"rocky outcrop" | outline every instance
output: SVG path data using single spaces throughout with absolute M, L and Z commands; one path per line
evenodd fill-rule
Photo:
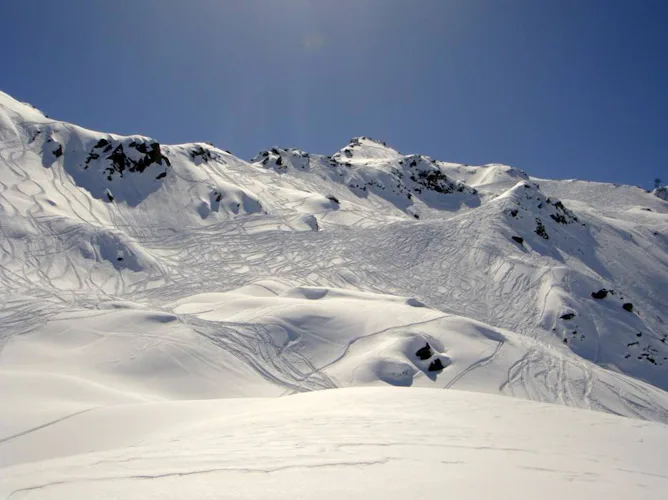
M 83 168 L 87 169 L 94 163 L 102 163 L 104 176 L 110 181 L 116 176 L 123 177 L 126 172 L 143 172 L 152 165 L 171 166 L 170 160 L 162 152 L 160 144 L 147 138 L 141 139 L 135 139 L 125 142 L 102 138 L 92 148 L 84 162 Z

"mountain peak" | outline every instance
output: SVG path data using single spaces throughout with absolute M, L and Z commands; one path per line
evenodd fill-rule
M 348 145 L 335 153 L 332 157 L 338 161 L 362 162 L 385 161 L 396 161 L 402 157 L 401 153 L 384 142 L 368 137 L 361 136 L 353 138 Z

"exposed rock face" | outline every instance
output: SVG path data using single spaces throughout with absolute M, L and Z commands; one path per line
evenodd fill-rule
M 536 218 L 536 226 L 535 233 L 542 237 L 544 239 L 549 239 L 549 236 L 547 232 L 545 227 L 540 218 Z
M 556 212 L 549 215 L 556 222 L 562 224 L 569 224 L 573 223 L 578 222 L 578 218 L 569 210 L 565 207 L 561 201 L 557 201 L 556 203 L 552 203 L 549 197 L 546 201 L 547 204 L 552 204 Z
M 275 147 L 259 153 L 251 161 L 282 174 L 294 171 L 302 171 L 314 173 L 322 179 L 328 179 L 345 186 L 357 196 L 364 199 L 372 193 L 392 203 L 416 219 L 421 217 L 407 208 L 415 204 L 416 198 L 431 206 L 459 208 L 463 204 L 476 207 L 481 203 L 477 190 L 463 182 L 447 175 L 444 167 L 429 157 L 422 155 L 402 155 L 382 142 L 361 137 L 352 139 L 350 144 L 331 156 L 310 155 L 300 150 L 291 148 L 285 149 Z M 441 195 L 453 195 L 447 197 Z
M 449 194 L 457 192 L 475 195 L 478 191 L 455 179 L 450 179 L 443 171 L 434 160 L 422 155 L 413 155 L 405 158 L 404 163 L 409 178 L 413 185 L 408 184 L 407 186 L 412 193 L 420 194 L 424 190 L 429 190 L 438 193 L 445 194 Z
M 192 161 L 196 163 L 208 163 L 215 160 L 220 160 L 219 155 L 214 151 L 202 145 L 198 144 L 189 151 L 188 153 Z
M 431 347 L 428 342 L 426 345 L 418 350 L 416 353 L 417 357 L 422 360 L 426 360 L 430 358 L 433 354 Z
M 134 139 L 127 143 L 102 138 L 93 146 L 84 163 L 83 168 L 88 169 L 93 162 L 101 162 L 105 165 L 103 172 L 109 182 L 116 175 L 122 178 L 125 172 L 143 172 L 152 165 L 171 165 L 169 159 L 162 153 L 160 143 L 148 139 L 144 140 Z
M 429 364 L 428 371 L 432 372 L 441 371 L 445 368 L 441 360 L 437 358 Z

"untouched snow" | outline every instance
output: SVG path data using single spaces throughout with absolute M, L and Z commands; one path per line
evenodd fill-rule
M 0 92 L 0 425 L 0 498 L 266 498 L 311 498 L 404 497 L 421 493 L 506 498 L 657 498 L 666 489 L 668 394 L 668 203 L 660 196 L 632 186 L 539 179 L 506 165 L 462 166 L 399 150 L 362 136 L 329 157 L 275 146 L 247 162 L 207 143 L 161 145 L 149 137 L 98 133 L 50 118 Z
M 3 443 L 5 464 L 0 494 L 10 498 L 96 498 L 100 499 L 263 498 L 377 498 L 402 499 L 421 494 L 466 498 L 533 499 L 660 498 L 668 485 L 665 465 L 668 460 L 668 426 L 557 406 L 457 391 L 443 391 L 363 388 L 316 392 L 283 398 L 146 403 L 105 407 L 76 412 L 41 428 L 32 429 Z

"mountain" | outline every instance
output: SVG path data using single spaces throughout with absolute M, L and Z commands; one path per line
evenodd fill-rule
M 488 449 L 515 449 L 511 468 L 525 468 L 522 452 L 511 440 L 534 439 L 527 418 L 537 417 L 545 433 L 559 433 L 558 425 L 610 426 L 626 450 L 646 434 L 653 437 L 647 463 L 665 463 L 668 380 L 668 201 L 636 187 L 574 180 L 539 179 L 500 163 L 477 166 L 448 163 L 417 154 L 404 154 L 382 142 L 361 136 L 330 156 L 273 146 L 247 162 L 208 143 L 165 145 L 148 137 L 96 132 L 50 118 L 0 92 L 0 387 L 7 404 L 0 409 L 0 455 L 11 493 L 44 498 L 71 498 L 103 484 L 123 497 L 148 495 L 136 483 L 143 478 L 171 487 L 178 477 L 194 475 L 169 494 L 191 496 L 177 489 L 196 487 L 197 475 L 225 471 L 233 485 L 248 477 L 231 466 L 218 467 L 205 457 L 197 467 L 182 463 L 202 440 L 215 440 L 201 449 L 219 457 L 227 445 L 216 418 L 242 419 L 261 431 L 263 448 L 290 446 L 279 430 L 298 427 L 291 439 L 319 442 L 315 428 L 347 407 L 327 432 L 338 433 L 350 426 L 350 461 L 312 462 L 319 445 L 287 468 L 324 467 L 315 477 L 331 480 L 338 464 L 396 472 L 394 453 L 359 445 L 366 417 L 380 424 L 367 434 L 370 446 L 380 447 L 380 434 L 412 436 L 416 443 L 393 443 L 413 457 L 453 453 L 437 430 L 446 425 L 470 435 L 470 425 L 491 426 L 487 416 L 469 425 L 441 408 L 453 408 L 460 413 L 482 409 L 518 421 L 519 434 L 507 435 Z M 519 474 L 530 485 L 545 471 L 560 473 L 555 492 L 572 494 L 567 480 L 606 477 L 597 487 L 622 493 L 613 477 L 585 468 L 583 458 L 568 469 L 556 460 L 561 448 L 553 440 L 540 447 L 552 465 Z M 582 430 L 570 438 L 584 449 L 594 449 L 613 434 L 590 436 Z M 666 475 L 635 469 L 630 462 L 617 465 L 629 474 L 645 473 L 652 486 L 665 485 Z M 248 467 L 249 474 L 279 470 L 286 454 L 276 453 L 266 466 Z M 389 417 L 405 402 L 414 412 L 414 427 Z M 236 463 L 251 463 L 248 447 L 238 446 L 231 455 Z M 141 453 L 162 458 L 128 466 L 145 436 Z M 184 454 L 164 455 L 184 435 Z M 479 467 L 456 453 L 444 461 Z M 281 409 L 291 401 L 303 411 L 297 415 Z M 280 488 L 295 492 L 285 471 Z M 594 410 L 599 413 L 547 406 L 541 403 Z M 98 435 L 112 421 L 123 427 Z M 487 447 L 484 433 L 470 447 Z M 253 440 L 252 426 L 237 439 Z M 323 389 L 340 389 L 319 394 L 293 395 Z M 368 479 L 379 492 L 380 475 Z M 430 391 L 425 389 L 457 389 L 470 392 Z M 357 482 L 356 471 L 342 475 Z M 333 454 L 348 453 L 339 444 Z

